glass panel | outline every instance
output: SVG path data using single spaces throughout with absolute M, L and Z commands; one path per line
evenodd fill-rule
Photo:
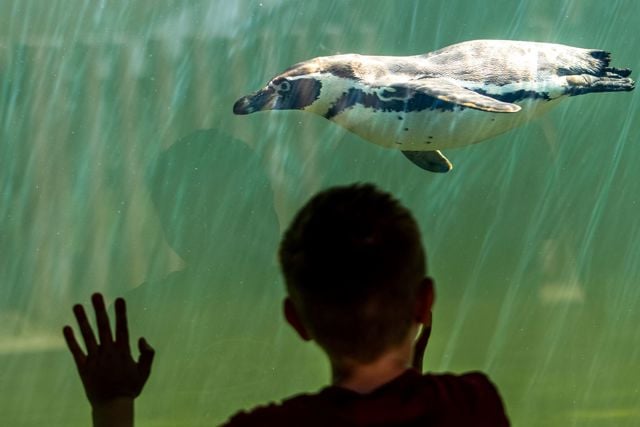
M 500 389 L 513 425 L 640 426 L 640 309 L 640 224 L 639 220 L 640 108 L 637 93 L 595 94 L 569 98 L 540 118 L 487 142 L 444 152 L 455 166 L 448 174 L 429 173 L 413 165 L 396 150 L 381 148 L 320 117 L 296 111 L 233 115 L 233 103 L 294 63 L 314 57 L 339 54 L 416 55 L 472 38 L 543 41 L 612 51 L 613 66 L 640 70 L 636 32 L 640 25 L 640 2 L 628 1 L 348 1 L 238 0 L 232 1 L 4 0 L 0 6 L 0 411 L 3 426 L 64 426 L 89 424 L 89 408 L 61 335 L 62 324 L 73 323 L 71 306 L 99 290 L 111 301 L 120 294 L 128 298 L 133 337 L 144 335 L 158 349 L 153 375 L 135 409 L 140 426 L 217 425 L 238 410 L 322 387 L 329 379 L 328 365 L 319 349 L 300 342 L 279 314 L 284 291 L 275 258 L 280 235 L 298 209 L 317 189 L 361 180 L 375 183 L 399 197 L 415 214 L 423 231 L 437 292 L 433 335 L 425 361 L 428 370 L 439 371 L 485 370 Z

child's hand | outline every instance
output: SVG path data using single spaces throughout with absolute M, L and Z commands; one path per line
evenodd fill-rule
M 73 310 L 79 326 L 80 331 L 84 340 L 87 353 L 83 352 L 75 338 L 72 327 L 64 326 L 63 333 L 69 349 L 73 356 L 87 396 L 93 407 L 121 398 L 128 398 L 132 400 L 140 394 L 149 376 L 154 355 L 154 351 L 144 338 L 140 338 L 138 342 L 140 356 L 137 362 L 132 358 L 129 341 L 125 302 L 122 298 L 116 299 L 115 304 L 116 319 L 115 326 L 115 341 L 113 338 L 106 309 L 102 295 L 97 293 L 92 296 L 99 339 L 98 343 L 85 313 L 83 306 L 79 304 L 74 306 Z

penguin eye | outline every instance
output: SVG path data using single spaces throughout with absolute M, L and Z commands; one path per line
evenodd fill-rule
M 288 92 L 291 88 L 291 84 L 288 80 L 284 80 L 284 79 L 278 82 L 274 82 L 276 87 L 277 87 L 277 90 L 283 92 Z

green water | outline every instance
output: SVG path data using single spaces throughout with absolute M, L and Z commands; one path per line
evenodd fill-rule
M 386 55 L 413 55 L 465 40 L 486 38 L 546 41 L 612 51 L 615 65 L 639 70 L 640 1 L 623 1 L 470 1 L 306 1 L 280 0 L 246 1 L 2 0 L 0 10 L 0 426 L 87 426 L 90 410 L 60 334 L 61 325 L 73 322 L 70 307 L 96 291 L 129 297 L 133 334 L 144 334 L 158 350 L 153 375 L 137 407 L 138 426 L 215 425 L 239 409 L 322 387 L 328 380 L 328 366 L 318 349 L 298 341 L 279 316 L 283 291 L 274 258 L 279 236 L 298 208 L 318 189 L 335 184 L 369 180 L 396 194 L 414 212 L 422 228 L 437 289 L 434 330 L 425 363 L 433 371 L 486 370 L 501 391 L 511 420 L 518 426 L 640 426 L 640 285 L 640 190 L 640 93 L 596 94 L 569 99 L 537 121 L 488 142 L 446 152 L 456 168 L 440 176 L 417 169 L 399 153 L 374 146 L 320 118 L 295 111 L 233 116 L 232 103 L 293 63 L 316 56 L 353 52 Z

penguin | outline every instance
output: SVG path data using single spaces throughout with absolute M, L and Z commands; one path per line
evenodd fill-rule
M 269 110 L 300 110 L 317 114 L 379 146 L 400 150 L 409 160 L 421 168 L 433 172 L 449 172 L 453 166 L 440 150 L 456 148 L 484 141 L 524 124 L 546 112 L 564 98 L 596 92 L 632 91 L 635 86 L 630 69 L 610 67 L 610 53 L 599 49 L 587 49 L 552 43 L 502 40 L 475 40 L 458 43 L 426 54 L 410 56 L 371 56 L 356 54 L 346 54 L 314 58 L 294 65 L 271 79 L 264 88 L 238 99 L 233 106 L 233 113 L 240 115 Z

